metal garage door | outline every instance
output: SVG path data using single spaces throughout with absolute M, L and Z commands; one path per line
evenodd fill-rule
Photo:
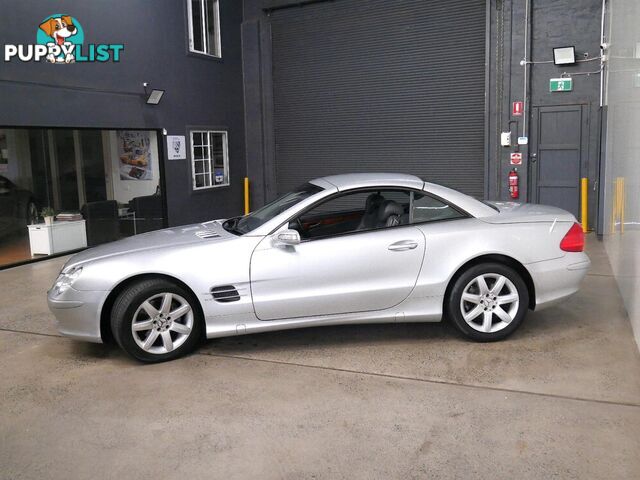
M 477 0 L 338 0 L 272 11 L 272 34 L 276 179 L 278 194 L 316 176 L 357 171 L 390 171 L 416 174 L 427 180 L 451 186 L 478 197 L 483 196 L 484 172 L 485 2 Z

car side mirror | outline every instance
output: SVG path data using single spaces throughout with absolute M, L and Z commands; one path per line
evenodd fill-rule
M 292 246 L 300 244 L 301 240 L 299 232 L 295 230 L 287 229 L 289 230 L 284 230 L 275 234 L 273 238 L 274 242 L 274 245 L 288 246 Z

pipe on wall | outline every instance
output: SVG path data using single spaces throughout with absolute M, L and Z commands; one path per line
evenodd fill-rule
M 604 103 L 604 73 L 606 57 L 606 51 L 604 47 L 605 43 L 605 20 L 606 4 L 606 0 L 602 0 L 601 24 L 600 41 L 601 46 L 600 65 L 600 107 L 603 107 Z
M 529 74 L 530 70 L 528 66 L 530 62 L 528 58 L 530 47 L 531 25 L 530 26 L 531 18 L 531 0 L 526 0 L 525 5 L 524 34 L 524 64 L 523 87 L 523 127 L 522 136 L 527 137 L 527 122 L 529 103 L 528 93 L 529 87 Z

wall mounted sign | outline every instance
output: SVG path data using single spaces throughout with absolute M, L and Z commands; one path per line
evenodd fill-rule
M 108 62 L 120 62 L 122 53 L 124 49 L 124 44 L 118 43 L 91 44 L 85 43 L 85 32 L 77 18 L 67 14 L 56 13 L 45 18 L 39 25 L 36 35 L 36 43 L 18 44 L 4 44 L 4 62 L 16 60 L 23 62 L 36 62 L 45 61 L 56 64 L 63 64 L 93 62 L 101 63 Z M 28 31 L 21 27 L 21 31 Z
M 510 154 L 510 164 L 513 165 L 521 165 L 522 163 L 522 153 L 520 152 L 514 152 Z
M 520 136 L 519 138 L 518 136 L 518 145 L 527 145 L 528 143 L 528 137 L 524 136 Z
M 567 92 L 572 91 L 573 82 L 571 78 L 551 78 L 550 81 L 550 92 Z
M 523 115 L 524 105 L 523 101 L 514 101 L 512 105 L 512 115 L 515 116 L 521 116 Z
M 186 159 L 186 136 L 167 135 L 167 152 L 169 160 L 179 160 Z

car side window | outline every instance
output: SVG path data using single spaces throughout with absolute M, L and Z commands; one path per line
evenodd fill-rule
M 461 218 L 466 216 L 451 206 L 427 194 L 422 194 L 415 192 L 411 209 L 411 223 L 420 223 Z
M 289 228 L 297 230 L 303 240 L 322 238 L 351 233 L 405 225 L 409 223 L 409 215 L 411 192 L 398 189 L 371 189 L 347 193 L 327 200 L 300 215 L 289 223 Z

